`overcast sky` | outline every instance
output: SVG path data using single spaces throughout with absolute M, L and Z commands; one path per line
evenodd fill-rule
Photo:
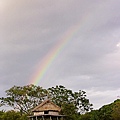
M 87 96 L 95 109 L 100 108 L 102 105 L 110 103 L 117 99 L 120 94 L 120 0 L 0 0 L 0 67 L 0 97 L 4 96 L 6 90 L 15 85 L 18 86 L 22 86 L 30 84 L 32 78 L 36 72 L 38 72 L 38 67 L 42 66 L 43 62 L 41 62 L 45 57 L 51 51 L 64 39 L 67 33 L 68 41 L 54 59 L 46 70 L 44 76 L 42 77 L 37 85 L 47 88 L 58 85 L 62 85 L 69 89 L 72 89 L 73 91 L 84 90 L 87 92 Z

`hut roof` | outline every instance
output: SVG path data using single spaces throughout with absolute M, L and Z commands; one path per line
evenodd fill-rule
M 61 110 L 61 108 L 49 100 L 46 100 L 44 101 L 33 109 L 32 112 L 38 111 L 36 112 L 43 111 L 49 111 L 47 110 L 52 111 L 56 111 L 60 112 Z

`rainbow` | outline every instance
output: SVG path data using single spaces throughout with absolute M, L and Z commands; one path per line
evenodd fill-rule
M 51 65 L 55 59 L 63 49 L 68 43 L 75 34 L 78 34 L 76 33 L 80 30 L 79 29 L 84 27 L 84 24 L 82 23 L 87 23 L 84 21 L 86 21 L 89 15 L 87 15 L 87 17 L 84 16 L 79 23 L 73 26 L 69 29 L 67 30 L 63 36 L 58 42 L 55 46 L 55 47 L 52 48 L 48 54 L 44 57 L 40 63 L 38 63 L 38 68 L 32 78 L 32 80 L 30 80 L 30 84 L 38 85 L 41 80 L 45 75 L 48 69 Z

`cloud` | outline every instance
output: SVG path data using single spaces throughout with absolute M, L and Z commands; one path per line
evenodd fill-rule
M 44 76 L 40 81 L 38 85 L 48 88 L 57 84 L 61 84 L 71 89 L 76 90 L 82 89 L 87 90 L 88 94 L 92 94 L 91 99 L 97 106 L 112 101 L 114 97 L 107 98 L 102 101 L 103 97 L 110 92 L 118 92 L 119 86 L 119 82 L 120 74 L 119 76 L 120 64 L 119 65 L 120 57 L 119 58 L 120 51 L 119 47 L 120 39 L 120 28 L 119 30 L 120 22 L 120 14 L 118 11 L 120 10 L 119 5 L 120 1 L 118 0 L 101 1 L 93 0 L 88 1 L 86 0 L 82 1 L 74 0 L 58 0 L 56 3 L 56 0 L 48 0 L 50 1 L 38 0 L 33 1 L 25 0 L 17 1 L 13 0 L 7 1 L 2 0 L 1 22 L 0 33 L 1 31 L 0 39 L 1 37 L 0 46 L 1 50 L 0 51 L 0 73 L 1 89 L 2 93 L 0 95 L 2 96 L 5 90 L 15 85 L 22 85 L 29 84 L 31 79 L 33 75 L 37 70 L 41 62 L 48 53 L 54 48 L 55 48 L 59 41 L 65 38 L 66 33 L 70 33 L 68 43 L 62 49 L 46 71 Z M 101 99 L 102 102 L 99 104 L 97 98 Z M 73 26 L 77 26 L 75 30 L 72 30 Z M 102 94 L 104 90 L 106 94 Z M 95 91 L 95 96 L 92 97 L 94 94 Z
M 90 98 L 90 100 L 92 103 L 96 103 L 92 105 L 95 106 L 93 107 L 99 109 L 99 108 L 106 104 L 111 104 L 109 103 L 115 102 L 113 101 L 120 98 L 118 97 L 120 92 L 120 89 L 109 90 L 103 91 L 105 92 L 94 89 L 96 88 L 91 88 L 93 89 L 87 91 L 88 98 Z

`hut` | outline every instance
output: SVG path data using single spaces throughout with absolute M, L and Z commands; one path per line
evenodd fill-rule
M 64 117 L 64 115 L 60 115 L 61 108 L 49 100 L 46 100 L 44 101 L 33 109 L 32 112 L 33 112 L 33 116 L 29 116 L 30 120 L 64 120 L 65 115 Z

